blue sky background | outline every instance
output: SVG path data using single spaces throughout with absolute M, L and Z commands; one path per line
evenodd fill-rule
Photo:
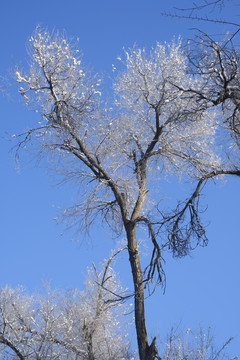
M 0 286 L 8 285 L 15 287 L 20 284 L 30 292 L 40 287 L 43 281 L 50 281 L 53 287 L 68 288 L 82 287 L 87 268 L 93 261 L 97 264 L 109 255 L 111 248 L 116 247 L 116 241 L 112 239 L 110 232 L 104 232 L 100 224 L 94 227 L 89 238 L 66 231 L 63 225 L 58 225 L 52 219 L 58 214 L 58 207 L 69 205 L 74 201 L 75 189 L 73 185 L 56 186 L 57 179 L 53 177 L 44 159 L 37 168 L 35 162 L 31 158 L 31 153 L 22 153 L 20 166 L 15 170 L 13 155 L 10 151 L 14 144 L 4 140 L 8 135 L 19 133 L 31 125 L 34 115 L 26 109 L 12 81 L 7 86 L 8 95 L 0 96 L 0 151 L 1 169 L 0 184 L 1 188 L 0 197 L 1 201 L 0 212 L 1 225 L 0 230 Z M 212 327 L 219 345 L 230 336 L 234 336 L 235 340 L 229 348 L 229 353 L 235 355 L 240 353 L 240 280 L 240 258 L 239 212 L 240 206 L 239 179 L 230 178 L 224 183 L 210 184 L 205 188 L 203 202 L 208 208 L 204 216 L 208 229 L 209 244 L 207 248 L 200 248 L 193 252 L 191 257 L 180 260 L 167 259 L 166 267 L 167 285 L 165 295 L 159 288 L 152 298 L 147 300 L 146 308 L 149 335 L 164 337 L 171 327 L 178 325 L 182 328 Z M 218 28 L 208 24 L 192 23 L 188 21 L 162 17 L 160 13 L 180 4 L 178 0 L 165 1 L 157 0 L 121 0 L 89 0 L 13 1 L 2 1 L 0 16 L 0 41 L 1 45 L 0 68 L 0 76 L 10 77 L 15 65 L 24 64 L 27 57 L 25 49 L 26 42 L 38 23 L 50 29 L 65 30 L 69 37 L 74 36 L 79 37 L 81 49 L 84 55 L 84 62 L 98 72 L 111 76 L 112 66 L 124 48 L 131 47 L 134 43 L 149 48 L 159 42 L 169 41 L 180 35 L 185 39 L 194 35 L 192 27 L 199 27 L 212 34 L 218 31 L 225 32 L 226 28 Z M 122 280 L 123 285 L 131 286 L 130 271 L 126 255 L 122 254 L 116 268 Z M 232 7 L 220 15 L 232 20 L 239 9 L 233 6 L 234 1 Z M 181 6 L 191 6 L 191 0 L 181 0 Z

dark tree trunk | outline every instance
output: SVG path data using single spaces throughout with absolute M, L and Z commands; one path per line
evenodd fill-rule
M 88 326 L 86 322 L 86 319 L 84 319 L 83 333 L 85 341 L 86 341 L 87 347 L 87 359 L 90 360 L 95 360 L 94 354 L 93 351 L 92 332 L 94 332 L 90 330 L 89 331 Z
M 145 317 L 144 302 L 144 294 L 143 279 L 138 250 L 136 238 L 135 226 L 132 222 L 128 222 L 125 226 L 126 230 L 128 243 L 129 261 L 130 261 L 133 280 L 134 285 L 135 315 L 135 325 L 137 334 L 137 338 L 139 354 L 140 360 L 152 360 L 156 358 L 157 353 L 155 343 L 156 338 L 155 337 L 150 346 L 148 343 L 146 325 Z

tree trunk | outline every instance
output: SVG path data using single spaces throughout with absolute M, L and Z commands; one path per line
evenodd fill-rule
M 136 239 L 135 224 L 129 222 L 125 227 L 127 235 L 128 245 L 129 258 L 131 266 L 133 281 L 134 285 L 135 315 L 135 324 L 137 336 L 138 347 L 140 360 L 155 360 L 157 352 L 155 344 L 156 337 L 153 340 L 150 346 L 148 343 L 146 325 L 145 317 L 144 302 L 144 294 L 143 279 Z
M 87 349 L 87 359 L 90 360 L 95 360 L 94 354 L 93 351 L 93 343 L 92 339 L 93 331 L 95 331 L 88 328 L 87 320 L 85 319 L 84 318 L 84 323 L 83 330 L 84 340 L 86 341 Z

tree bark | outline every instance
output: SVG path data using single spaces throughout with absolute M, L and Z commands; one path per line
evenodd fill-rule
M 134 286 L 135 315 L 135 325 L 137 334 L 137 338 L 139 353 L 140 360 L 155 360 L 157 352 L 155 344 L 156 337 L 149 346 L 148 342 L 145 317 L 144 300 L 144 294 L 143 279 L 139 255 L 136 238 L 135 224 L 130 221 L 125 225 L 127 235 L 129 258 L 130 262 Z

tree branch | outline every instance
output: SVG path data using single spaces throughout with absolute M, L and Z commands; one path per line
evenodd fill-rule
M 189 242 L 192 236 L 196 237 L 197 241 L 195 248 L 202 240 L 204 245 L 206 245 L 207 239 L 204 228 L 200 220 L 198 206 L 198 200 L 200 192 L 205 183 L 210 179 L 217 176 L 222 175 L 232 175 L 240 177 L 240 170 L 217 170 L 219 171 L 214 171 L 205 175 L 199 180 L 194 192 L 191 197 L 187 200 L 185 204 L 181 210 L 177 209 L 174 215 L 165 218 L 161 223 L 160 227 L 166 225 L 168 229 L 168 240 L 169 240 L 165 246 L 167 245 L 169 249 L 172 249 L 174 256 L 181 257 L 187 255 L 189 250 Z M 182 228 L 180 226 L 184 221 L 185 215 L 188 209 L 190 218 L 189 223 Z
M 21 360 L 25 360 L 26 357 L 22 355 L 22 353 L 18 350 L 16 346 L 11 343 L 10 340 L 6 339 L 3 335 L 0 335 L 0 343 L 1 343 L 7 346 L 14 351 L 14 352 L 18 357 Z

